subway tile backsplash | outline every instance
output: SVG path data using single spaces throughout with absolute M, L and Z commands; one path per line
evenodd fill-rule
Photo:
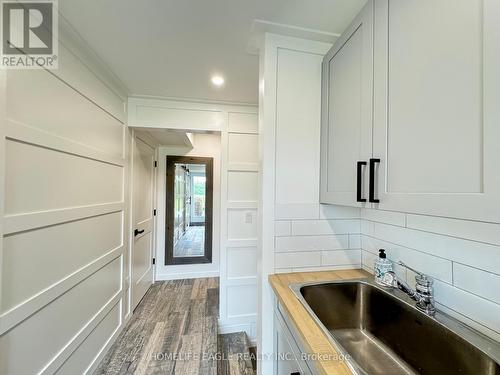
M 325 206 L 317 204 L 297 204 L 289 205 L 279 204 L 276 209 L 275 234 L 275 272 L 296 272 L 319 271 L 335 269 L 361 268 L 361 230 L 360 209 L 338 206 Z
M 342 234 L 338 235 L 303 235 L 299 236 L 277 237 L 276 240 L 276 244 L 275 248 L 277 253 L 283 252 L 304 251 L 317 251 L 340 250 L 349 248 L 348 234 Z
M 366 209 L 361 209 L 361 233 L 362 267 L 371 272 L 379 248 L 386 249 L 389 259 L 395 262 L 401 260 L 410 266 L 435 277 L 435 297 L 438 308 L 500 342 L 500 245 L 500 225 L 488 223 Z M 398 268 L 397 272 L 413 286 L 414 274 Z
M 320 220 L 297 220 L 292 222 L 291 232 L 293 236 L 310 235 L 339 235 L 353 233 L 360 233 L 360 219 L 340 219 L 328 220 L 322 219 Z
M 434 277 L 436 300 L 438 308 L 500 342 L 500 224 L 495 224 L 369 209 L 361 209 L 331 205 L 278 205 L 275 226 L 275 272 L 295 272 L 318 271 L 361 267 L 371 272 L 380 247 L 386 249 L 389 259 L 395 262 L 400 260 L 417 269 Z M 412 285 L 414 284 L 414 273 L 396 265 L 394 271 Z

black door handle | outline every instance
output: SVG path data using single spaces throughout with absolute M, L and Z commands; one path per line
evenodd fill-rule
M 376 199 L 374 195 L 375 195 L 375 165 L 376 163 L 380 163 L 380 159 L 376 158 L 372 158 L 371 160 L 370 158 L 370 162 L 369 169 L 370 167 L 369 194 L 369 202 L 374 203 L 380 203 L 379 199 Z
M 142 230 L 135 229 L 134 232 L 134 236 L 136 236 L 140 234 L 144 233 L 145 230 L 144 229 Z
M 362 185 L 363 187 L 362 178 L 362 168 L 367 165 L 367 161 L 358 161 L 357 164 L 357 202 L 366 202 L 366 199 L 362 197 Z

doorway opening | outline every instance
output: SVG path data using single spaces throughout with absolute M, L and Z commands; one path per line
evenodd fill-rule
M 177 156 L 167 156 L 166 161 L 167 182 L 166 191 L 166 217 L 165 264 L 170 265 L 212 263 L 212 228 L 213 186 L 213 158 L 203 157 Z

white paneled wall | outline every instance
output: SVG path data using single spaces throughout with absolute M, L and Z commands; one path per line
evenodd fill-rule
M 5 166 L 3 193 L 0 299 L 0 374 L 79 374 L 91 369 L 121 328 L 127 309 L 126 264 L 127 232 L 127 153 L 128 131 L 125 125 L 125 95 L 123 89 L 106 71 L 97 69 L 95 56 L 81 50 L 81 41 L 68 35 L 61 40 L 59 70 L 50 72 L 43 70 L 3 71 L 0 97 L 5 105 L 5 119 L 2 112 L 2 162 Z
M 128 125 L 139 128 L 143 127 L 147 128 L 174 129 L 182 131 L 203 132 L 219 132 L 225 130 L 227 117 L 227 112 L 223 106 L 217 104 L 197 102 L 192 102 L 181 100 L 156 99 L 149 97 L 131 97 L 128 101 Z
M 319 198 L 319 163 L 321 88 L 321 67 L 323 56 L 331 48 L 329 44 L 275 35 L 266 33 L 260 51 L 260 74 L 259 119 L 260 149 L 262 168 L 260 179 L 262 194 L 260 210 L 261 251 L 259 258 L 259 316 L 258 349 L 260 354 L 267 355 L 273 352 L 273 295 L 268 282 L 268 275 L 276 272 L 297 271 L 335 267 L 332 263 L 339 262 L 340 266 L 362 263 L 358 248 L 354 252 L 349 249 L 349 234 L 344 226 L 353 226 L 353 243 L 360 243 L 354 238 L 360 234 L 359 213 L 356 209 L 342 209 L 326 212 L 320 211 Z M 258 373 L 273 373 L 273 361 L 258 361 Z M 319 223 L 321 231 L 309 235 L 308 230 L 315 230 Z
M 435 278 L 435 298 L 439 308 L 495 339 L 500 341 L 500 224 L 494 224 L 472 221 L 452 219 L 377 210 L 363 209 L 361 213 L 362 219 L 361 225 L 362 259 L 363 268 L 371 272 L 379 248 L 386 249 L 389 259 L 395 262 L 402 261 L 414 268 L 430 275 Z M 397 272 L 413 286 L 414 274 L 397 266 Z
M 220 311 L 219 328 L 221 332 L 245 331 L 253 341 L 256 335 L 257 303 L 257 270 L 259 229 L 257 220 L 259 195 L 258 182 L 259 161 L 258 146 L 258 109 L 254 106 L 239 106 L 226 104 L 208 103 L 145 98 L 129 98 L 129 122 L 130 126 L 191 130 L 205 133 L 209 132 L 214 134 L 194 134 L 194 149 L 183 147 L 159 147 L 157 195 L 158 223 L 164 223 L 165 192 L 165 155 L 214 156 L 214 213 L 213 260 L 211 264 L 172 266 L 164 266 L 164 230 L 160 225 L 156 244 L 157 279 L 166 279 L 220 276 Z
M 275 233 L 274 268 L 276 272 L 288 272 L 342 268 L 355 268 L 361 266 L 359 210 L 354 208 L 319 207 L 319 162 L 321 70 L 323 53 L 284 48 L 278 48 L 277 55 L 275 146 Z
M 257 211 L 259 195 L 258 190 L 258 173 L 259 169 L 258 154 L 258 116 L 255 109 L 250 109 L 246 111 L 228 111 L 227 132 L 223 132 L 223 163 L 222 194 L 223 207 L 221 239 L 222 248 L 221 277 L 221 289 L 220 332 L 246 331 L 251 340 L 255 342 L 256 336 L 257 302 L 257 284 L 258 226 Z

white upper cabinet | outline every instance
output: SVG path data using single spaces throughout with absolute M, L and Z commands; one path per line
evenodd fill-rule
M 500 222 L 500 2 L 496 0 L 408 0 L 400 1 L 378 0 L 368 4 L 327 55 L 323 67 L 321 169 L 321 202 L 357 206 L 366 204 L 381 209 L 485 221 Z M 368 162 L 366 167 L 362 166 L 360 175 L 362 191 L 358 195 L 356 167 L 357 161 Z M 359 195 L 368 201 L 360 204 Z
M 324 58 L 322 76 L 322 104 L 320 201 L 324 203 L 362 206 L 366 200 L 367 183 L 367 163 L 372 153 L 372 99 L 373 77 L 373 1 L 369 2 Z
M 377 0 L 375 7 L 374 62 L 374 107 L 373 156 L 381 160 L 375 169 L 376 190 L 373 195 L 381 202 L 377 206 L 382 209 L 500 222 L 500 2 L 496 0 L 411 0 L 399 1 Z

